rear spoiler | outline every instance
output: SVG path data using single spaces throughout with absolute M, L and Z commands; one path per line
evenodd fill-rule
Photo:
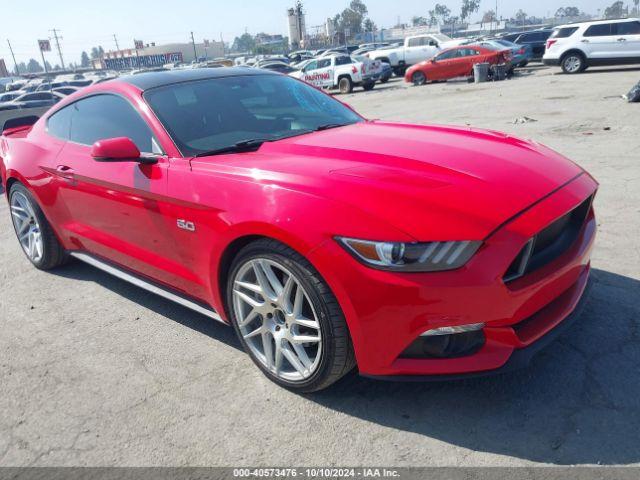
M 39 116 L 32 115 L 28 116 L 14 118 L 7 120 L 4 124 L 2 128 L 2 135 L 9 135 L 24 130 L 28 130 L 39 120 Z

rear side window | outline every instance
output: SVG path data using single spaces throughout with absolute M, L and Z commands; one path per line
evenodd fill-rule
M 335 62 L 335 63 L 337 66 L 342 65 L 347 65 L 352 63 L 351 58 L 346 56 L 341 56 L 343 57 L 336 57 Z
M 74 103 L 66 109 L 73 109 L 70 134 L 70 140 L 83 145 L 91 145 L 99 140 L 118 137 L 128 137 L 133 141 L 141 152 L 158 153 L 158 148 L 150 128 L 127 101 L 115 95 L 103 94 L 86 98 Z
M 69 140 L 70 138 L 71 119 L 73 112 L 73 107 L 65 107 L 53 114 L 47 121 L 47 132 L 53 136 L 63 140 Z
M 608 36 L 613 35 L 612 24 L 601 24 L 599 25 L 593 25 L 589 27 L 586 31 L 584 35 L 585 37 Z
M 549 33 L 543 32 L 531 32 L 533 33 L 528 33 L 521 36 L 518 40 L 518 42 L 544 42 L 549 37 Z
M 563 28 L 557 29 L 551 34 L 550 38 L 567 38 L 573 35 L 578 29 L 578 27 L 566 27 L 568 28 Z
M 616 30 L 616 35 L 636 35 L 640 34 L 640 21 L 634 21 L 632 22 L 626 22 L 615 24 Z

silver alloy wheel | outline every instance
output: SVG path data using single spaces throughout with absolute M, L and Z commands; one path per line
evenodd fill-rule
M 412 80 L 415 86 L 421 86 L 425 84 L 426 82 L 426 77 L 424 73 L 420 71 L 416 71 L 413 75 Z
M 13 223 L 18 239 L 23 249 L 27 255 L 33 262 L 38 262 L 43 258 L 44 248 L 41 229 L 30 200 L 20 191 L 12 193 L 10 205 Z
M 281 264 L 265 258 L 251 259 L 240 268 L 234 279 L 233 296 L 233 307 L 239 330 L 254 357 L 268 370 L 279 378 L 291 382 L 303 381 L 311 377 L 318 367 L 322 352 L 322 341 L 320 323 L 307 294 L 299 281 L 291 271 Z
M 567 72 L 571 73 L 575 73 L 579 71 L 581 67 L 582 61 L 580 57 L 574 55 L 567 57 L 564 62 L 564 65 Z

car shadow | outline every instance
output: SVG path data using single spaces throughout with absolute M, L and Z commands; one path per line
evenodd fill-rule
M 339 412 L 386 427 L 427 437 L 476 451 L 509 456 L 531 461 L 560 465 L 585 464 L 627 464 L 640 462 L 640 329 L 639 280 L 595 269 L 592 274 L 593 285 L 582 315 L 566 333 L 535 357 L 529 368 L 508 374 L 456 381 L 419 383 L 385 382 L 366 379 L 353 372 L 325 391 L 304 396 L 307 400 Z M 55 275 L 96 283 L 151 310 L 213 339 L 241 349 L 233 329 L 104 273 L 80 262 L 73 262 L 64 268 L 55 271 Z
M 50 272 L 55 275 L 76 280 L 95 283 L 152 311 L 192 329 L 217 341 L 222 342 L 241 351 L 242 347 L 233 329 L 218 322 L 206 316 L 146 291 L 79 261 L 72 261 L 64 267 Z
M 583 464 L 628 464 L 640 461 L 640 291 L 640 281 L 600 270 L 593 270 L 593 286 L 582 316 L 562 337 L 539 354 L 527 369 L 498 376 L 448 382 L 426 383 L 402 383 L 373 381 L 351 374 L 326 391 L 307 396 L 309 400 L 339 412 L 387 427 L 428 437 L 476 451 L 505 455 L 531 461 L 560 465 Z

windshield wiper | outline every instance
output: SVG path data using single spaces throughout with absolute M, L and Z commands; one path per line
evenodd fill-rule
M 350 124 L 331 123 L 318 126 L 315 130 L 316 131 L 320 131 L 327 130 L 335 128 L 337 128 L 349 125 Z
M 256 150 L 264 143 L 274 141 L 274 139 L 270 138 L 258 138 L 256 139 L 249 139 L 241 141 L 229 146 L 223 147 L 209 151 L 199 153 L 194 156 L 197 157 L 203 157 L 212 156 L 220 154 L 239 152 L 244 152 Z

